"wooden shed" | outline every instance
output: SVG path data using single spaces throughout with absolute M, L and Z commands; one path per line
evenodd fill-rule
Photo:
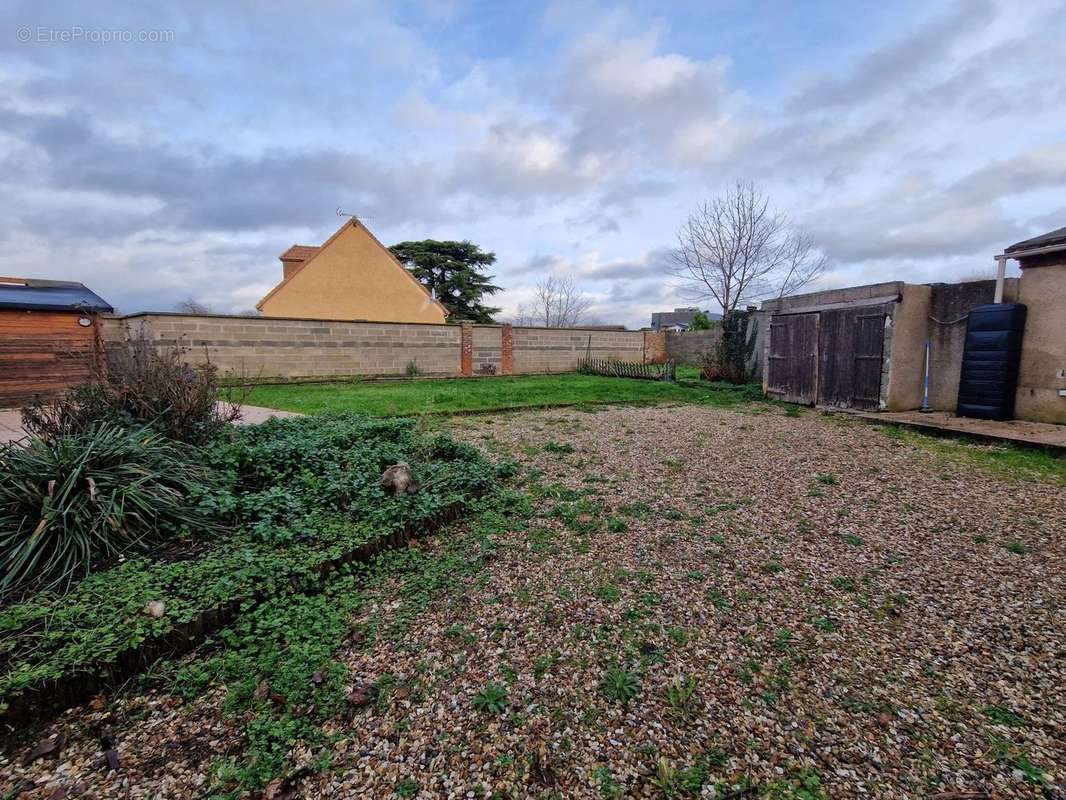
M 62 281 L 0 277 L 0 408 L 16 406 L 36 396 L 57 394 L 87 378 L 100 354 L 98 313 L 112 313 L 112 307 L 81 283 Z
M 792 296 L 764 302 L 761 310 L 769 316 L 769 334 L 765 340 L 765 361 L 764 388 L 770 396 L 789 402 L 870 410 L 900 410 L 917 407 L 921 401 L 921 378 L 931 287 L 894 282 Z

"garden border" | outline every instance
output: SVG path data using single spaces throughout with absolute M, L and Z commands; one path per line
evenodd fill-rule
M 104 691 L 113 690 L 157 661 L 187 654 L 205 641 L 210 636 L 238 618 L 242 607 L 247 605 L 246 611 L 270 599 L 300 592 L 316 593 L 322 590 L 326 577 L 346 564 L 367 563 L 382 552 L 407 546 L 412 538 L 434 534 L 462 518 L 462 511 L 473 501 L 486 496 L 491 492 L 480 492 L 447 506 L 432 518 L 419 525 L 410 525 L 361 545 L 353 550 L 319 564 L 303 576 L 291 576 L 287 582 L 290 588 L 284 592 L 260 590 L 245 598 L 235 599 L 201 611 L 195 619 L 175 626 L 164 634 L 147 638 L 136 647 L 121 651 L 109 662 L 89 662 L 81 669 L 35 686 L 27 686 L 3 699 L 8 706 L 0 715 L 0 722 L 10 730 L 0 733 L 0 742 L 22 737 L 31 729 L 48 722 L 60 713 Z

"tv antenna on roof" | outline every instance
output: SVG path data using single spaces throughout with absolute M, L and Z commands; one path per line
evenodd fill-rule
M 337 217 L 348 217 L 357 220 L 370 219 L 374 218 L 371 216 L 365 216 L 357 215 L 353 213 L 348 213 L 343 211 L 341 207 L 337 207 L 336 212 Z

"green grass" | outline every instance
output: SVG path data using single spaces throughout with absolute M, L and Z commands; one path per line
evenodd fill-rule
M 1000 476 L 1023 480 L 1033 478 L 1049 479 L 1066 486 L 1066 459 L 1047 452 L 1010 445 L 993 445 L 927 435 L 897 426 L 885 426 L 882 430 L 891 438 L 920 448 L 959 465 L 976 467 Z
M 608 404 L 647 404 L 678 402 L 730 407 L 762 399 L 758 385 L 737 386 L 688 380 L 675 383 L 574 374 L 483 378 L 479 379 L 462 378 L 314 384 L 261 385 L 253 390 L 247 400 L 250 404 L 304 413 L 354 410 L 377 416 L 407 416 L 425 413 L 449 413 L 559 406 L 578 406 Z

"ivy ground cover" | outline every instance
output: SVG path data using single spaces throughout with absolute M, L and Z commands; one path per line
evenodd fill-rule
M 67 594 L 42 592 L 0 608 L 0 711 L 29 710 L 49 702 L 58 685 L 77 689 L 78 683 L 110 674 L 148 640 L 160 639 L 180 629 L 196 636 L 226 607 L 231 615 L 252 608 L 259 601 L 298 592 L 317 592 L 325 574 L 336 570 L 352 553 L 410 530 L 419 530 L 495 484 L 495 468 L 472 447 L 443 436 L 422 436 L 412 420 L 377 420 L 351 414 L 270 421 L 262 425 L 237 429 L 203 449 L 201 454 L 215 480 L 187 499 L 218 526 L 208 536 L 184 540 L 96 571 Z M 409 462 L 423 485 L 417 494 L 392 495 L 378 484 L 383 469 L 398 462 Z

